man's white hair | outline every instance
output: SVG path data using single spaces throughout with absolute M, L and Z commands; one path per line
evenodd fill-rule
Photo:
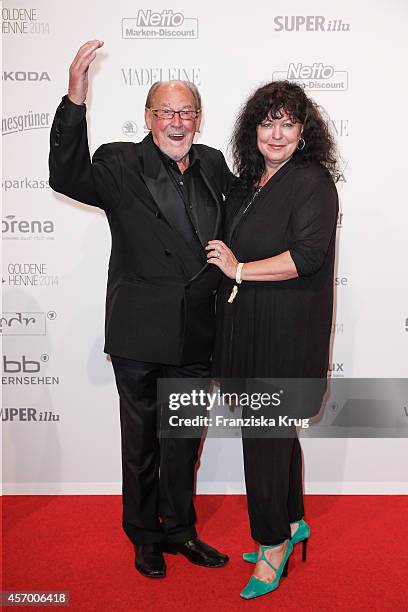
M 179 80 L 172 80 L 168 81 L 158 81 L 152 84 L 148 92 L 145 107 L 150 109 L 153 102 L 154 95 L 160 86 L 172 83 L 177 83 L 189 89 L 192 94 L 193 95 L 196 107 L 195 111 L 201 110 L 201 97 L 198 89 L 195 84 L 189 81 Z

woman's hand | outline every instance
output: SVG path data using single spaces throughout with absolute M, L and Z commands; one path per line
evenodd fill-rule
M 211 240 L 205 248 L 208 251 L 207 258 L 208 263 L 215 264 L 228 278 L 235 279 L 238 262 L 231 250 L 220 240 Z

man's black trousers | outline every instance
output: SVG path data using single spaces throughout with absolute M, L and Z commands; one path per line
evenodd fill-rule
M 201 441 L 199 437 L 193 438 L 158 438 L 158 432 L 160 409 L 157 402 L 157 378 L 209 378 L 209 364 L 188 364 L 181 366 L 171 366 L 137 361 L 120 357 L 112 356 L 112 360 L 120 402 L 121 437 L 122 447 L 123 511 L 123 528 L 133 544 L 144 544 L 164 541 L 176 544 L 183 543 L 196 536 L 195 524 L 196 516 L 193 501 L 193 496 L 195 481 L 195 466 Z

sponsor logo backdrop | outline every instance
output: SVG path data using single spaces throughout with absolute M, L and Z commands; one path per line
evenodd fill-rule
M 228 141 L 239 106 L 257 86 L 272 79 L 288 78 L 301 83 L 328 114 L 344 160 L 343 174 L 338 184 L 341 206 L 338 222 L 338 254 L 335 285 L 336 303 L 329 373 L 330 377 L 407 377 L 407 335 L 406 230 L 408 223 L 405 191 L 407 128 L 399 110 L 407 92 L 407 80 L 402 78 L 398 58 L 406 56 L 407 4 L 394 0 L 356 3 L 350 0 L 329 4 L 316 0 L 306 5 L 299 0 L 260 4 L 255 12 L 242 0 L 225 0 L 216 6 L 179 1 L 174 6 L 157 1 L 137 5 L 127 0 L 110 3 L 72 1 L 63 7 L 45 0 L 26 3 L 9 2 L 2 10 L 4 47 L 2 132 L 5 151 L 3 166 L 3 313 L 1 321 L 4 355 L 2 360 L 3 394 L 2 425 L 4 456 L 3 476 L 5 493 L 120 493 L 120 448 L 118 403 L 111 365 L 103 352 L 104 299 L 110 242 L 107 222 L 102 212 L 72 201 L 49 190 L 47 165 L 49 130 L 56 106 L 67 89 L 68 67 L 80 44 L 98 37 L 106 41 L 91 71 L 88 105 L 89 140 L 92 153 L 103 142 L 144 138 L 144 104 L 148 87 L 158 79 L 183 78 L 199 85 L 204 101 L 204 123 L 197 140 L 223 150 L 229 159 Z M 403 492 L 408 468 L 402 440 L 371 439 L 304 439 L 306 490 L 313 492 Z M 204 448 L 198 479 L 198 492 L 244 492 L 240 440 L 208 439 Z

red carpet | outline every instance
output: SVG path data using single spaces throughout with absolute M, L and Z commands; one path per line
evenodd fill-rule
M 121 499 L 115 496 L 12 496 L 3 498 L 3 549 L 4 575 L 3 590 L 70 591 L 70 611 L 135 611 L 152 612 L 258 610 L 343 612 L 408 611 L 408 499 L 403 496 L 306 496 L 307 519 L 312 527 L 307 563 L 301 564 L 301 545 L 297 545 L 292 556 L 289 575 L 275 592 L 247 603 L 238 594 L 251 574 L 250 567 L 240 559 L 242 551 L 253 549 L 248 527 L 245 496 L 198 496 L 197 503 L 200 537 L 231 555 L 231 561 L 225 568 L 212 570 L 191 565 L 181 556 L 167 556 L 168 578 L 158 581 L 146 580 L 133 569 L 133 549 L 120 528 Z M 40 610 L 40 607 L 25 607 L 25 610 Z

